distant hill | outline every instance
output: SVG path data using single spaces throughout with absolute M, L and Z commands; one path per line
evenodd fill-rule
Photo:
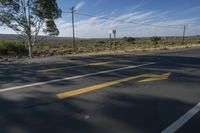
M 46 36 L 38 36 L 38 40 L 70 40 L 73 38 L 69 37 L 60 37 Z M 0 40 L 16 40 L 20 39 L 19 36 L 18 36 L 14 34 L 0 34 Z
M 48 40 L 46 41 L 51 40 L 62 40 L 60 41 L 65 40 L 72 40 L 72 38 L 70 37 L 60 37 L 46 36 L 38 36 L 38 40 Z M 13 34 L 0 34 L 0 40 L 16 40 L 20 39 L 17 35 Z M 93 40 L 104 40 L 109 38 L 75 38 L 78 39 Z M 162 38 L 168 37 L 171 38 L 182 37 L 180 36 L 162 36 Z M 199 39 L 200 35 L 195 35 L 193 36 L 187 36 L 190 37 L 198 37 Z M 137 38 L 141 38 L 145 39 L 146 38 L 150 38 L 148 37 L 134 37 Z

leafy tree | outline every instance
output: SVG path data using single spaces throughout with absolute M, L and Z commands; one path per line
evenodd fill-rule
M 47 34 L 50 35 L 58 35 L 59 31 L 55 23 L 55 19 L 57 19 L 61 16 L 62 12 L 60 8 L 58 7 L 57 2 L 56 0 L 0 0 L 0 25 L 5 25 L 13 30 L 21 37 L 26 41 L 27 46 L 29 49 L 29 57 L 32 58 L 32 49 L 37 39 L 38 34 L 42 31 Z
M 156 45 L 154 46 L 158 45 L 158 43 L 161 39 L 161 37 L 153 36 L 155 37 L 151 37 L 150 39 L 153 43 L 153 45 Z

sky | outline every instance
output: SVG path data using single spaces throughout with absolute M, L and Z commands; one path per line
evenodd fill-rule
M 72 35 L 71 15 L 69 12 L 70 7 L 75 6 L 76 11 L 75 18 L 75 31 L 76 37 L 85 38 L 104 38 L 108 37 L 110 31 L 116 29 L 118 37 L 131 36 L 137 37 L 156 36 L 181 36 L 183 33 L 183 28 L 186 24 L 186 35 L 200 35 L 200 0 L 57 0 L 59 6 L 63 12 L 62 17 L 55 21 L 60 32 L 59 36 L 64 37 L 71 37 Z M 16 33 L 10 29 L 5 27 L 0 27 L 0 33 L 13 34 Z M 85 16 L 79 14 L 88 14 L 93 16 Z M 43 35 L 43 33 L 40 34 Z

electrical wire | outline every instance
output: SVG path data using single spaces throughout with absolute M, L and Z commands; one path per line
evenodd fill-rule
M 185 26 L 183 25 L 184 26 L 170 25 L 159 25 L 148 23 L 135 22 L 123 20 L 117 20 L 117 18 L 111 18 L 98 16 L 85 13 L 75 12 L 75 14 L 83 16 L 91 17 L 95 17 L 100 19 L 109 20 L 116 20 L 114 21 L 124 23 L 137 24 L 144 25 L 149 26 L 149 25 L 154 27 L 165 28 L 172 28 L 181 29 Z

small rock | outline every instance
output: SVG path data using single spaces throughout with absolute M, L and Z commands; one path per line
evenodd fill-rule
M 84 118 L 86 120 L 90 119 L 90 116 L 89 115 L 85 115 Z

